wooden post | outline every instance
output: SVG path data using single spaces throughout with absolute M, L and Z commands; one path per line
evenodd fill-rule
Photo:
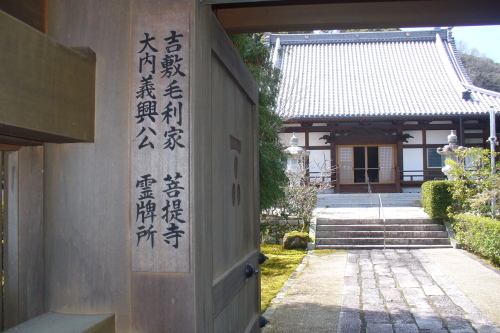
M 19 267 L 18 262 L 19 258 L 18 243 L 19 238 L 18 231 L 19 222 L 18 209 L 18 151 L 5 153 L 5 172 L 4 188 L 7 189 L 4 194 L 5 215 L 4 236 L 5 234 L 4 257 L 4 302 L 5 306 L 4 311 L 4 328 L 6 329 L 19 324 Z
M 45 312 L 43 232 L 43 147 L 23 147 L 18 151 L 3 152 L 4 160 L 4 197 L 5 201 L 4 242 L 4 267 L 5 271 L 4 302 L 4 328 L 6 329 L 33 318 Z
M 4 216 L 4 200 L 3 189 L 0 192 L 0 279 L 3 280 L 4 272 L 3 251 L 4 237 L 3 227 L 5 223 Z M 4 326 L 3 325 L 3 312 L 4 288 L 0 286 L 0 331 L 3 331 Z M 0 150 L 0 181 L 3 182 L 4 180 L 5 169 L 4 168 L 4 152 Z

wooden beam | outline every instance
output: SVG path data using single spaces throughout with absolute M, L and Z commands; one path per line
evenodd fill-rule
M 3 11 L 36 29 L 42 32 L 46 33 L 46 18 L 47 0 L 0 0 L 0 11 Z
M 260 2 L 264 2 L 264 0 L 201 0 L 200 2 L 203 4 L 210 4 L 214 5 L 227 4 L 234 4 L 247 3 Z M 285 1 L 283 0 L 265 0 L 268 1 Z
M 95 80 L 96 59 L 94 53 L 88 48 L 74 50 L 64 46 L 44 34 L 1 11 L 0 13 L 0 81 L 0 135 L 46 142 L 91 142 L 94 138 Z
M 0 136 L 0 144 L 6 145 L 23 146 L 39 146 L 43 145 L 43 142 L 20 138 L 1 135 Z
M 18 151 L 22 146 L 7 144 L 0 143 L 0 151 Z
M 412 1 L 391 1 L 307 4 L 284 5 L 281 1 L 276 4 L 237 6 L 225 6 L 215 7 L 215 13 L 227 33 L 242 33 L 272 31 L 298 31 L 322 29 L 373 28 L 404 27 L 412 26 L 416 27 L 474 25 L 500 24 L 500 1 L 494 0 L 476 0 L 472 6 L 469 0 L 414 0 Z

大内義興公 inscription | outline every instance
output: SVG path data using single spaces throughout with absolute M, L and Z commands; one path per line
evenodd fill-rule
M 171 13 L 167 14 L 139 16 L 135 17 L 132 36 L 132 81 L 131 108 L 132 112 L 131 175 L 132 219 L 131 223 L 132 263 L 133 271 L 170 272 L 189 272 L 190 266 L 189 258 L 190 248 L 189 199 L 190 190 L 189 169 L 189 99 L 190 95 L 189 78 L 190 39 L 189 16 L 184 13 Z

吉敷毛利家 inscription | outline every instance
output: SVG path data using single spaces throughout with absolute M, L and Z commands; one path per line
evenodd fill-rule
M 190 272 L 190 231 L 189 208 L 190 181 L 189 172 L 189 100 L 190 96 L 189 77 L 189 42 L 189 15 L 185 13 L 171 13 L 158 15 L 135 16 L 132 35 L 131 122 L 131 231 L 132 266 L 134 271 L 162 272 Z

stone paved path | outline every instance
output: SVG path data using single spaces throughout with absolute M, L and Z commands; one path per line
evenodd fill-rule
M 431 332 L 435 333 L 446 332 L 466 333 L 471 332 L 500 332 L 499 328 L 484 316 L 462 291 L 447 278 L 436 265 L 418 250 L 348 250 L 344 280 L 343 298 L 337 333 L 351 332 L 374 333 L 397 332 Z
M 295 278 L 288 280 L 283 289 L 263 315 L 272 322 L 263 329 L 261 333 L 291 333 L 295 332 L 308 333 L 335 333 L 337 329 L 342 298 L 344 274 L 347 256 L 344 251 L 322 255 L 309 253 L 293 275 Z

